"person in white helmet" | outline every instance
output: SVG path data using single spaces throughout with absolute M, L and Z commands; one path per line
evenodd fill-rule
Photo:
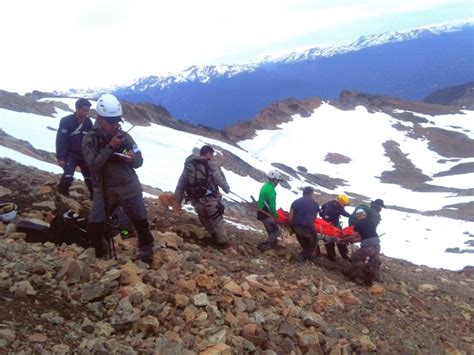
M 142 155 L 135 142 L 129 134 L 121 131 L 119 123 L 122 122 L 122 108 L 120 102 L 112 94 L 104 94 L 98 99 L 96 108 L 97 116 L 96 124 L 83 140 L 82 147 L 84 158 L 92 173 L 92 178 L 94 193 L 93 203 L 89 219 L 88 232 L 89 237 L 94 246 L 97 258 L 108 258 L 107 242 L 104 237 L 106 219 L 120 205 L 133 224 L 138 235 L 139 259 L 147 263 L 151 263 L 153 256 L 153 248 L 154 240 L 149 228 L 146 211 L 142 195 L 142 188 L 135 170 L 143 165 Z
M 278 238 L 281 234 L 281 230 L 275 219 L 277 215 L 276 204 L 276 192 L 275 188 L 282 179 L 281 173 L 277 170 L 270 170 L 267 175 L 268 180 L 264 184 L 260 190 L 259 197 L 257 204 L 257 219 L 261 221 L 263 224 L 268 236 L 266 240 L 258 245 L 258 249 L 263 252 L 268 250 L 277 246 Z

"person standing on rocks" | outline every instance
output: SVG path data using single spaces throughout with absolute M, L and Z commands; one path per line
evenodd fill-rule
M 107 242 L 104 236 L 106 228 L 106 220 L 117 207 L 121 206 L 135 228 L 138 235 L 139 259 L 146 263 L 152 263 L 154 240 L 149 228 L 146 209 L 142 195 L 142 188 L 135 170 L 143 165 L 143 157 L 135 142 L 129 134 L 122 131 L 118 122 L 122 122 L 122 107 L 116 97 L 110 94 L 104 94 L 97 100 L 97 120 L 95 126 L 86 136 L 83 141 L 82 146 L 85 161 L 92 172 L 92 179 L 94 187 L 94 198 L 88 225 L 88 235 L 95 248 L 97 258 L 108 258 Z
M 376 231 L 376 227 L 372 220 L 367 217 L 367 212 L 362 209 L 357 209 L 355 212 L 357 221 L 354 225 L 354 230 L 353 234 L 350 238 L 353 240 L 357 240 L 359 236 L 361 241 L 360 248 L 354 252 L 351 258 L 352 263 L 350 272 L 348 276 L 354 281 L 362 280 L 366 285 L 370 285 L 374 281 L 380 281 L 381 277 L 380 268 L 381 264 L 379 256 L 380 252 L 380 240 Z M 367 258 L 369 259 L 367 263 Z
M 383 199 L 374 199 L 376 200 L 370 202 L 370 207 L 369 205 L 363 204 L 357 205 L 353 212 L 349 218 L 349 225 L 354 225 L 357 221 L 356 214 L 355 216 L 355 211 L 359 209 L 362 209 L 366 211 L 367 217 L 371 219 L 375 226 L 377 228 L 381 220 L 381 215 L 380 215 L 382 207 L 383 208 L 385 208 Z
M 377 228 L 381 221 L 381 217 L 380 213 L 382 208 L 385 208 L 384 201 L 381 199 L 375 199 L 373 202 L 372 200 L 370 204 L 371 210 L 371 215 L 372 213 L 371 219 L 375 226 L 375 228 Z
M 183 171 L 178 181 L 175 191 L 175 195 L 176 201 L 175 210 L 180 212 L 183 199 L 189 200 L 197 212 L 200 221 L 218 247 L 226 248 L 230 246 L 226 233 L 223 216 L 225 208 L 221 201 L 222 197 L 219 191 L 219 186 L 226 193 L 230 192 L 229 186 L 221 169 L 213 159 L 214 150 L 210 145 L 205 145 L 200 148 L 199 155 L 195 152 L 186 158 Z
M 278 238 L 281 234 L 281 230 L 276 221 L 277 214 L 276 205 L 276 192 L 275 188 L 282 179 L 281 173 L 277 170 L 271 170 L 267 175 L 268 180 L 264 184 L 260 190 L 259 197 L 257 204 L 257 219 L 260 220 L 263 224 L 268 236 L 266 240 L 258 245 L 258 250 L 264 252 L 277 246 Z
M 60 122 L 56 137 L 56 156 L 58 165 L 62 167 L 64 172 L 57 187 L 59 192 L 63 195 L 69 196 L 69 189 L 72 183 L 74 174 L 77 166 L 79 166 L 91 198 L 93 197 L 93 190 L 90 171 L 84 160 L 81 147 L 83 138 L 92 128 L 92 120 L 88 117 L 91 105 L 87 99 L 79 98 L 75 104 L 75 113 L 62 118 Z
M 319 204 L 313 199 L 314 189 L 311 187 L 305 187 L 303 190 L 303 197 L 300 198 L 294 201 L 291 206 L 289 216 L 289 221 L 295 234 L 297 239 L 303 250 L 302 251 L 297 258 L 297 262 L 303 262 L 307 260 L 313 260 L 313 255 L 314 251 L 317 246 L 317 234 L 315 230 L 314 222 L 317 216 L 319 209 Z
M 322 219 L 330 223 L 336 227 L 341 228 L 340 220 L 340 216 L 350 217 L 350 214 L 345 210 L 345 206 L 348 206 L 350 202 L 349 198 L 345 195 L 341 194 L 334 200 L 332 200 L 322 205 L 321 209 L 319 213 Z M 332 261 L 336 261 L 335 242 L 326 242 L 325 245 L 327 253 L 328 258 Z M 348 249 L 347 245 L 338 243 L 337 246 L 342 258 L 349 260 Z

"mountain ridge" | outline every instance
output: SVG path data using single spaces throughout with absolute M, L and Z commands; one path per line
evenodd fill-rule
M 468 81 L 474 79 L 474 57 L 470 45 L 474 30 L 474 26 L 467 26 L 458 31 L 434 34 L 376 45 L 327 57 L 317 57 L 299 61 L 271 62 L 253 67 L 247 71 L 241 71 L 229 77 L 222 75 L 215 76 L 205 82 L 193 81 L 186 81 L 162 87 L 149 78 L 143 81 L 143 87 L 138 88 L 138 84 L 113 91 L 120 98 L 133 102 L 153 102 L 165 106 L 174 116 L 194 123 L 198 123 L 217 128 L 223 128 L 254 116 L 260 109 L 276 101 L 280 101 L 292 97 L 298 99 L 317 97 L 329 99 L 338 97 L 341 90 L 352 90 L 412 100 L 420 100 L 434 90 Z
M 75 89 L 55 92 L 55 94 L 71 96 L 72 95 L 82 95 L 90 97 L 97 97 L 101 93 L 114 92 L 128 86 L 134 90 L 143 91 L 149 88 L 158 86 L 163 89 L 170 85 L 179 83 L 190 82 L 195 82 L 206 83 L 215 78 L 220 76 L 230 78 L 238 74 L 255 71 L 258 67 L 268 64 L 279 62 L 287 63 L 314 59 L 342 54 L 388 43 L 395 43 L 427 36 L 459 31 L 467 27 L 474 26 L 474 21 L 462 21 L 460 22 L 445 23 L 428 26 L 418 27 L 409 30 L 388 32 L 363 36 L 360 37 L 355 41 L 345 45 L 324 47 L 312 47 L 308 49 L 293 52 L 279 56 L 266 56 L 260 60 L 255 60 L 251 61 L 247 64 L 231 64 L 209 65 L 199 66 L 193 65 L 181 71 L 164 75 L 152 75 L 136 79 L 126 85 L 115 85 L 109 88 L 105 87 L 97 89 L 87 89 L 83 91 Z

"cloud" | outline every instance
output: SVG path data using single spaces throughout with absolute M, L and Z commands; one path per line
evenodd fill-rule
M 236 1 L 212 0 L 190 1 L 181 0 L 167 1 L 98 0 L 68 1 L 47 0 L 39 1 L 18 0 L 0 3 L 0 28 L 5 52 L 0 70 L 3 83 L 30 90 L 37 88 L 50 90 L 111 84 L 130 80 L 136 77 L 180 70 L 192 64 L 203 64 L 256 52 L 261 48 L 269 48 L 320 31 L 337 30 L 339 26 L 354 24 L 354 32 L 358 23 L 391 15 L 398 15 L 457 3 L 461 4 L 469 2 L 458 0 L 420 0 L 415 2 L 406 0 L 364 1 L 354 2 L 345 0 L 325 1 L 291 0 L 244 0 Z

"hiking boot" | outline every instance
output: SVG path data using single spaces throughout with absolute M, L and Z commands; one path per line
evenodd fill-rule
M 226 236 L 224 235 L 220 235 L 216 233 L 213 233 L 212 236 L 215 244 L 220 247 L 222 248 L 226 248 L 230 246 L 230 244 Z
M 95 248 L 95 254 L 97 259 L 107 260 L 111 259 L 111 257 L 109 248 L 109 244 L 103 237 L 101 242 L 100 243 L 103 245 L 99 245 L 99 242 L 97 245 Z
M 216 248 L 221 249 L 226 249 L 232 246 L 231 245 L 230 243 L 226 241 L 227 242 L 219 243 L 216 242 Z
M 271 246 L 264 242 L 263 242 L 261 243 L 257 246 L 257 249 L 262 252 L 265 252 L 271 249 Z
M 320 257 L 315 256 L 312 256 L 306 260 L 314 264 L 318 264 Z
M 108 242 L 105 240 L 104 235 L 105 223 L 100 222 L 98 223 L 89 223 L 87 227 L 87 235 L 91 243 L 95 250 L 95 254 L 96 258 L 105 259 L 110 259 L 109 247 Z
M 303 255 L 299 254 L 295 259 L 296 262 L 301 263 L 305 262 L 307 260 Z
M 140 260 L 145 263 L 149 265 L 153 262 L 154 250 L 154 244 L 153 242 L 148 244 L 140 246 L 139 247 L 138 255 Z

